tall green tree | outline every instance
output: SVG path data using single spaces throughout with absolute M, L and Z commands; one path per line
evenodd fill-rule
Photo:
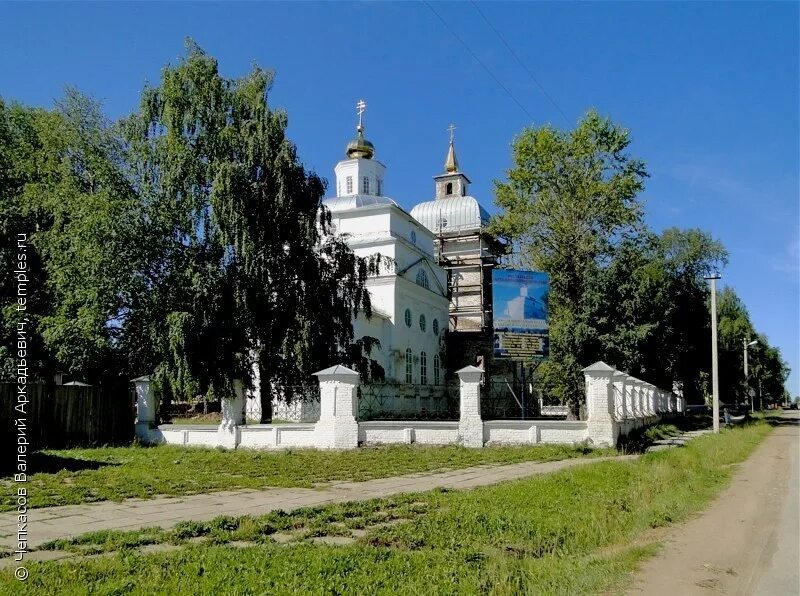
M 57 369 L 96 383 L 125 373 L 117 356 L 116 344 L 123 321 L 125 301 L 133 271 L 130 250 L 135 241 L 128 226 L 138 210 L 137 198 L 126 182 L 120 142 L 111 125 L 103 118 L 99 105 L 73 90 L 69 90 L 53 111 L 20 107 L 0 108 L 3 154 L 11 159 L 1 168 L 6 174 L 0 207 L 5 248 L 15 231 L 27 233 L 30 291 L 27 313 L 34 341 L 31 351 L 46 377 Z M 13 323 L 15 314 L 7 307 L 4 311 L 4 322 Z
M 508 240 L 515 249 L 513 264 L 545 271 L 550 274 L 550 359 L 538 369 L 546 392 L 576 405 L 584 394 L 581 367 L 588 364 L 597 342 L 597 331 L 589 317 L 598 298 L 594 293 L 600 268 L 610 257 L 621 240 L 637 231 L 641 224 L 642 208 L 637 196 L 643 188 L 647 173 L 643 162 L 627 153 L 631 140 L 627 130 L 591 110 L 573 130 L 563 131 L 547 126 L 527 128 L 515 139 L 512 149 L 513 165 L 507 172 L 506 180 L 495 182 L 495 202 L 503 211 L 491 224 L 492 231 Z
M 150 265 L 144 268 L 148 292 L 134 305 L 130 341 L 137 353 L 145 353 L 148 346 L 136 345 L 137 337 L 148 337 L 156 348 L 149 363 L 158 367 L 160 378 L 176 392 L 229 392 L 232 379 L 249 377 L 253 360 L 258 368 L 262 389 L 262 412 L 265 419 L 270 416 L 271 385 L 306 384 L 314 370 L 337 361 L 355 360 L 362 367 L 371 342 L 354 344 L 351 318 L 360 310 L 370 315 L 369 295 L 364 285 L 372 264 L 355 256 L 341 239 L 325 233 L 330 220 L 321 205 L 325 185 L 319 177 L 304 170 L 294 145 L 286 136 L 287 115 L 267 104 L 273 74 L 257 67 L 240 79 L 222 78 L 216 60 L 190 41 L 186 56 L 176 65 L 164 68 L 159 86 L 144 89 L 140 110 L 124 123 L 135 182 L 157 241 L 151 244 Z
M 727 263 L 727 253 L 722 244 L 700 230 L 670 228 L 657 235 L 647 231 L 620 244 L 607 267 L 603 269 L 598 295 L 602 297 L 593 317 L 601 331 L 598 348 L 600 357 L 635 375 L 666 388 L 677 386 L 691 402 L 702 401 L 703 388 L 700 384 L 701 374 L 710 371 L 709 349 L 710 319 L 708 312 L 708 285 L 704 277 Z

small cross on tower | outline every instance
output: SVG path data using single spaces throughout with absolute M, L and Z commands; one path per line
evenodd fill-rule
M 450 143 L 452 144 L 454 141 L 454 132 L 456 128 L 453 124 L 449 124 L 448 130 L 450 134 Z
M 359 130 L 363 129 L 362 115 L 365 111 L 367 106 L 366 102 L 361 98 L 357 103 L 357 114 L 359 119 L 358 124 L 358 128 Z

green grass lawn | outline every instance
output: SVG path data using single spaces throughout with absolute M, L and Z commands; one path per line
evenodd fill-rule
M 362 480 L 448 468 L 460 468 L 489 463 L 510 463 L 529 460 L 548 461 L 575 457 L 615 454 L 614 450 L 592 450 L 585 447 L 551 446 L 492 447 L 476 450 L 456 446 L 436 447 L 406 446 L 371 447 L 350 451 L 289 450 L 272 452 L 245 450 L 230 451 L 174 446 L 140 447 L 135 446 L 44 451 L 33 455 L 28 485 L 29 507 L 42 507 L 135 497 L 148 498 L 157 495 L 183 495 L 240 488 L 287 487 L 310 487 L 317 483 L 341 480 Z M 12 477 L 2 477 L 0 484 L 9 495 L 13 484 Z M 11 503 L 6 500 L 0 502 L 0 510 L 11 510 Z
M 108 556 L 74 562 L 30 564 L 26 594 L 80 593 L 119 594 L 237 593 L 390 594 L 577 594 L 614 593 L 624 588 L 642 559 L 657 550 L 647 537 L 648 530 L 680 522 L 703 508 L 726 485 L 736 463 L 743 461 L 770 431 L 770 425 L 760 422 L 696 439 L 687 446 L 645 455 L 635 461 L 602 462 L 556 473 L 462 492 L 441 490 L 420 494 L 254 517 L 220 518 L 207 523 L 184 523 L 173 530 L 103 533 L 50 546 L 87 552 L 119 551 Z M 176 551 L 141 555 L 130 547 L 159 541 L 186 545 Z M 314 536 L 351 536 L 352 543 L 336 546 L 311 542 Z M 0 585 L 20 589 L 11 569 L 0 572 Z M 274 538 L 290 532 L 295 541 L 281 545 Z

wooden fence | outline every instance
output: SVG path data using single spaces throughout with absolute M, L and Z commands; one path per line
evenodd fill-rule
M 134 433 L 134 409 L 132 395 L 128 388 L 111 389 L 97 386 L 50 386 L 42 384 L 29 384 L 27 390 L 28 400 L 26 416 L 14 410 L 17 403 L 17 384 L 0 383 L 0 412 L 3 422 L 3 429 L 6 440 L 15 443 L 17 436 L 16 419 L 24 416 L 28 440 L 34 449 L 122 443 L 132 441 Z

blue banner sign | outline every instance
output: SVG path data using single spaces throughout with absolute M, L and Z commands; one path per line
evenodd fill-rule
M 547 274 L 542 272 L 498 269 L 494 269 L 492 275 L 494 338 L 494 357 L 525 361 L 529 361 L 547 357 L 549 350 L 548 306 L 549 278 Z

